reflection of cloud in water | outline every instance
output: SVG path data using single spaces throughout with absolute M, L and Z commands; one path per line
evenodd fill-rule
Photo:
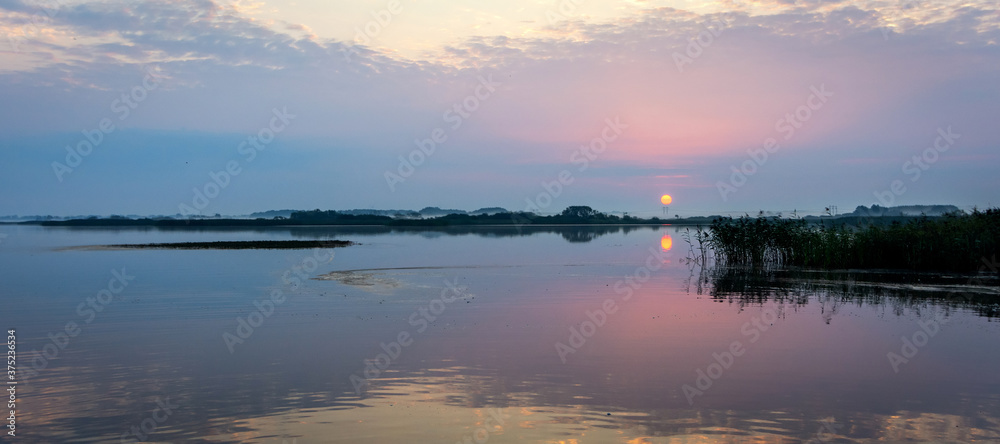
M 869 412 L 841 412 L 825 418 L 811 417 L 795 411 L 756 411 L 701 409 L 610 409 L 585 396 L 572 397 L 579 403 L 559 404 L 546 399 L 546 388 L 532 386 L 539 381 L 514 382 L 480 374 L 470 368 L 456 367 L 413 372 L 390 371 L 387 378 L 380 378 L 370 391 L 353 405 L 342 404 L 328 408 L 299 409 L 271 415 L 238 420 L 231 425 L 239 434 L 207 437 L 224 441 L 238 439 L 243 442 L 264 443 L 295 437 L 304 442 L 458 442 L 482 428 L 487 430 L 489 443 L 549 442 L 708 443 L 780 443 L 805 442 L 820 436 L 827 442 L 871 443 L 888 441 L 955 442 L 998 439 L 1000 420 L 984 411 L 974 418 L 946 414 L 912 411 L 897 411 L 890 414 L 873 414 Z M 499 418 L 504 422 L 499 426 L 494 418 Z

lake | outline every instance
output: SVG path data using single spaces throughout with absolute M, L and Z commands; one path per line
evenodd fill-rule
M 66 228 L 0 225 L 0 272 L 3 284 L 2 327 L 17 330 L 17 434 L 19 442 L 190 442 L 194 443 L 437 442 L 455 443 L 574 442 L 683 443 L 969 442 L 1000 441 L 1000 330 L 996 281 L 930 274 L 781 272 L 758 276 L 748 272 L 705 270 L 689 262 L 683 227 L 602 227 L 395 229 L 372 227 L 308 227 L 253 229 Z M 336 238 L 360 244 L 331 250 L 130 250 L 73 248 L 103 244 Z

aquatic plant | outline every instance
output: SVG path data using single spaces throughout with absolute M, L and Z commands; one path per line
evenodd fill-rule
M 787 269 L 771 270 L 724 267 L 714 267 L 704 272 L 705 282 L 698 282 L 714 300 L 736 305 L 741 309 L 752 306 L 760 306 L 772 302 L 787 308 L 800 307 L 817 302 L 821 304 L 823 317 L 828 321 L 841 305 L 866 305 L 886 307 L 895 315 L 902 315 L 911 310 L 942 310 L 946 312 L 959 309 L 971 311 L 988 318 L 1000 318 L 1000 301 L 997 287 L 1000 283 L 1000 276 L 979 274 L 970 276 L 939 273 L 860 270 L 833 270 Z
M 875 218 L 858 225 L 819 225 L 796 219 L 742 217 L 737 219 L 725 218 L 714 220 L 709 230 L 710 235 L 707 241 L 715 260 L 721 265 L 760 267 L 793 266 L 829 269 L 898 269 L 932 271 L 976 272 L 981 270 L 988 259 L 995 258 L 1000 247 L 1000 209 L 989 209 L 984 211 L 975 210 L 969 214 L 951 214 L 934 218 L 923 217 L 904 223 L 896 222 L 882 224 Z

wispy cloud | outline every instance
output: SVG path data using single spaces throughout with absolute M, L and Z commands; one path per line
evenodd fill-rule
M 629 132 L 593 166 L 594 190 L 603 178 L 655 193 L 657 187 L 713 183 L 740 155 L 774 133 L 775 121 L 800 104 L 810 85 L 825 84 L 838 93 L 837 101 L 800 131 L 766 168 L 831 169 L 882 165 L 860 159 L 898 159 L 925 142 L 922 130 L 957 121 L 967 128 L 963 155 L 993 159 L 1000 132 L 993 120 L 1000 110 L 1000 55 L 997 51 L 1000 20 L 995 2 L 969 1 L 902 4 L 888 1 L 768 1 L 717 3 L 692 12 L 651 3 L 612 14 L 593 8 L 551 24 L 537 18 L 508 34 L 459 34 L 416 56 L 391 49 L 399 36 L 388 30 L 369 46 L 329 37 L 330 31 L 272 15 L 273 5 L 230 4 L 203 0 L 69 3 L 47 13 L 40 3 L 0 0 L 0 32 L 19 43 L 16 52 L 0 38 L 0 100 L 12 105 L 0 109 L 4 161 L 19 158 L 9 141 L 51 133 L 77 133 L 108 113 L 108 104 L 142 78 L 144 67 L 155 65 L 165 80 L 162 87 L 121 128 L 194 134 L 239 134 L 254 130 L 261 113 L 280 105 L 295 109 L 300 117 L 285 139 L 297 141 L 286 155 L 315 155 L 354 160 L 357 171 L 371 171 L 376 184 L 387 165 L 413 149 L 413 140 L 441 125 L 442 113 L 467 96 L 481 73 L 494 74 L 504 86 L 454 134 L 430 166 L 407 184 L 430 196 L 451 177 L 469 182 L 469 195 L 489 190 L 500 199 L 504 190 L 491 190 L 491 184 L 524 182 L 528 191 L 571 151 L 589 140 L 607 115 L 619 115 L 630 124 Z M 788 187 L 775 188 L 763 170 L 739 198 L 762 200 Z M 392 26 L 426 21 L 430 10 L 407 4 Z M 699 56 L 678 73 L 674 54 L 686 54 L 700 36 Z M 706 24 L 720 19 L 726 26 L 708 41 Z M 365 206 L 402 198 L 364 195 Z M 938 170 L 942 178 L 955 177 L 945 162 Z M 928 185 L 958 191 L 956 187 L 925 180 Z M 864 200 L 871 190 L 847 191 Z M 462 16 L 448 16 L 441 23 L 461 22 Z M 49 159 L 64 147 L 49 147 Z M 339 178 L 321 178 L 332 188 Z

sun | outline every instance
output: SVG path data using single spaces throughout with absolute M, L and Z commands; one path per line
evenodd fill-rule
M 661 197 L 661 203 L 665 205 L 669 205 L 672 201 L 672 197 L 670 195 L 666 194 Z

